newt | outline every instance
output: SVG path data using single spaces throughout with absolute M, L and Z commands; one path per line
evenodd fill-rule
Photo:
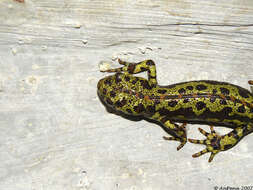
M 136 63 L 125 62 L 119 59 L 118 61 L 123 67 L 101 71 L 101 72 L 115 73 L 98 81 L 97 88 L 97 92 L 100 99 L 107 106 L 114 110 L 121 112 L 128 115 L 139 116 L 153 120 L 161 124 L 171 136 L 169 137 L 162 137 L 166 140 L 180 141 L 180 143 L 176 150 L 180 150 L 188 141 L 195 144 L 205 145 L 206 148 L 192 155 L 195 158 L 207 153 L 211 153 L 208 161 L 211 162 L 217 153 L 230 149 L 236 145 L 243 137 L 253 132 L 253 94 L 246 89 L 236 85 L 225 82 L 221 82 L 209 80 L 204 80 L 184 82 L 165 86 L 158 85 L 156 71 L 156 66 L 153 60 L 147 60 Z M 186 128 L 185 127 L 188 123 L 195 124 L 206 124 L 210 126 L 210 133 L 200 128 L 199 132 L 205 136 L 205 140 L 200 140 L 187 138 Z M 214 130 L 214 126 L 221 126 L 230 128 L 232 131 L 224 135 L 220 135 Z M 148 79 L 134 76 L 135 74 L 147 71 Z M 249 81 L 249 85 L 253 85 L 253 81 Z

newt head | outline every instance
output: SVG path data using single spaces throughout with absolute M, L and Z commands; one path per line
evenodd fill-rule
M 115 103 L 123 98 L 123 92 L 124 94 L 123 88 L 125 81 L 122 80 L 124 74 L 122 73 L 116 73 L 116 74 L 100 79 L 97 85 L 97 92 L 100 99 L 102 101 L 108 106 L 113 107 L 115 106 Z

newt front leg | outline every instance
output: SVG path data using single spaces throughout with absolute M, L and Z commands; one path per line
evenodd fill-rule
M 184 127 L 188 124 L 184 123 L 181 125 L 177 125 L 179 124 L 174 123 L 165 117 L 160 117 L 156 118 L 154 117 L 153 119 L 160 122 L 162 125 L 165 131 L 173 137 L 167 137 L 163 136 L 164 141 L 165 140 L 168 140 L 179 141 L 180 143 L 178 147 L 177 146 L 177 150 L 179 150 L 186 144 L 187 140 L 186 128 Z
M 120 59 L 118 59 L 119 64 L 124 65 L 123 67 L 113 69 L 109 69 L 101 72 L 125 72 L 131 74 L 135 74 L 147 71 L 148 73 L 148 81 L 151 87 L 153 87 L 158 84 L 157 83 L 156 68 L 154 61 L 150 60 L 140 61 L 142 62 L 136 63 L 132 63 L 123 61 Z
M 171 136 L 173 137 L 169 137 L 163 136 L 164 140 L 170 140 L 179 141 L 180 143 L 178 147 L 177 146 L 177 150 L 179 150 L 186 144 L 187 140 L 187 138 L 185 126 L 188 124 L 184 123 L 180 126 L 179 126 L 175 124 L 174 124 L 176 127 L 177 128 L 172 131 L 176 134 Z

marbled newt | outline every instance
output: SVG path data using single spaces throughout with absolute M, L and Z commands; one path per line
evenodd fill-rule
M 119 68 L 106 70 L 101 72 L 115 72 L 115 74 L 104 78 L 97 83 L 98 95 L 105 104 L 111 108 L 129 115 L 142 116 L 158 122 L 167 130 L 172 137 L 162 137 L 166 140 L 173 140 L 181 142 L 177 149 L 181 149 L 187 141 L 187 138 L 185 127 L 187 123 L 206 124 L 210 125 L 210 132 L 207 132 L 200 128 L 199 131 L 207 138 L 204 140 L 188 139 L 191 143 L 206 145 L 205 149 L 197 153 L 193 154 L 193 157 L 198 157 L 206 153 L 210 152 L 209 163 L 218 152 L 228 150 L 234 146 L 244 137 L 253 131 L 253 94 L 246 89 L 239 86 L 224 82 L 205 80 L 185 82 L 165 86 L 161 86 L 157 84 L 156 68 L 155 63 L 151 60 L 147 60 L 137 63 L 130 63 L 119 60 L 119 63 L 125 66 Z M 220 136 L 215 131 L 213 126 L 225 126 L 234 130 L 225 135 Z M 137 77 L 132 74 L 145 72 L 146 70 L 148 74 L 148 80 L 141 77 Z M 253 82 L 249 80 L 249 85 Z M 174 122 L 183 124 L 179 125 Z

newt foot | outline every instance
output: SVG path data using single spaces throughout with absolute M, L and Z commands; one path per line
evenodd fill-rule
M 222 138 L 221 136 L 216 133 L 213 127 L 214 126 L 210 126 L 211 133 L 209 133 L 200 128 L 198 129 L 203 135 L 207 137 L 205 140 L 188 139 L 189 141 L 190 142 L 196 144 L 201 144 L 206 145 L 206 148 L 203 150 L 199 152 L 192 155 L 192 157 L 194 157 L 195 158 L 207 153 L 210 152 L 211 154 L 209 158 L 208 162 L 211 162 L 216 154 L 221 151 L 222 151 L 221 147 L 220 142 Z

